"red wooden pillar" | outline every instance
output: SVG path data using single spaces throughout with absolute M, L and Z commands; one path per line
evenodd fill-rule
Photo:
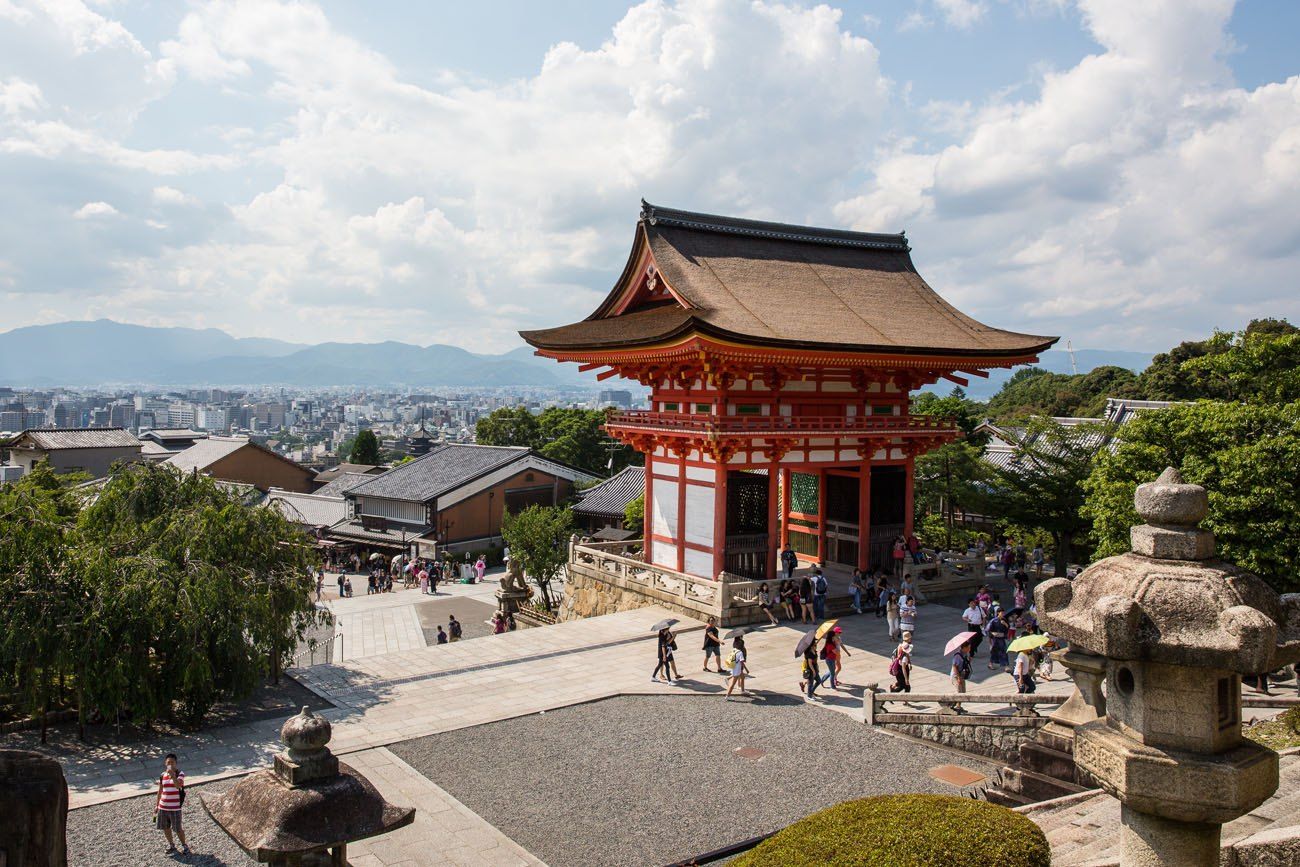
M 818 550 L 817 559 L 819 565 L 824 565 L 827 557 L 826 522 L 826 500 L 827 496 L 826 483 L 826 471 L 822 466 L 817 469 L 818 477 Z
M 780 473 L 781 497 L 780 524 L 780 543 L 783 549 L 789 542 L 789 514 L 791 507 L 791 471 L 787 468 L 781 468 Z
M 859 533 L 857 567 L 865 573 L 870 567 L 870 532 L 871 518 L 870 512 L 871 498 L 871 475 L 870 452 L 861 465 L 859 472 Z
M 909 536 L 913 533 L 914 513 L 914 457 L 910 455 L 906 458 L 905 469 L 905 535 Z
M 775 580 L 777 573 L 780 546 L 784 521 L 778 517 L 778 502 L 781 471 L 777 462 L 772 460 L 769 467 L 768 478 L 768 520 L 767 525 L 768 535 L 767 562 L 766 574 L 769 580 Z
M 685 572 L 685 526 L 686 516 L 685 512 L 686 504 L 686 465 L 688 450 L 684 449 L 679 456 L 678 471 L 677 510 L 677 527 L 676 534 L 677 556 L 676 571 Z
M 643 522 L 643 558 L 646 563 L 653 563 L 652 533 L 653 499 L 652 493 L 653 477 L 654 447 L 646 455 L 644 473 Z
M 714 488 L 713 570 L 713 574 L 705 577 L 716 579 L 726 566 L 727 504 L 727 464 L 719 461 L 716 465 Z

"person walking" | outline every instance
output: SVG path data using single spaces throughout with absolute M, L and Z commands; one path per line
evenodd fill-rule
M 894 652 L 890 667 L 889 672 L 895 679 L 895 683 L 889 687 L 889 692 L 910 692 L 910 673 L 912 665 L 913 646 L 911 640 L 911 633 L 904 632 Z
M 820 567 L 815 567 L 812 581 L 813 587 L 813 601 L 814 617 L 816 621 L 825 620 L 826 602 L 829 589 L 828 582 Z
M 672 683 L 673 679 L 671 670 L 672 656 L 672 646 L 674 642 L 674 637 L 669 626 L 659 630 L 657 638 L 657 663 L 652 676 L 652 682 L 659 682 L 659 672 L 663 671 L 665 682 Z
M 1036 692 L 1036 683 L 1034 677 L 1036 662 L 1032 654 L 1026 651 L 1021 651 L 1017 655 L 1012 672 L 1017 685 L 1017 693 L 1022 694 L 1032 694 Z
M 894 542 L 892 551 L 892 555 L 894 574 L 895 578 L 901 580 L 904 573 L 904 563 L 906 544 L 903 536 L 897 536 Z
M 969 598 L 967 607 L 962 613 L 961 617 L 967 630 L 975 633 L 974 637 L 968 642 L 970 646 L 970 656 L 974 656 L 982 640 L 985 615 L 976 598 Z
M 1003 548 L 1000 557 L 1000 561 L 1004 571 L 1004 578 L 1009 579 L 1010 574 L 1015 558 L 1015 553 L 1009 539 L 1007 543 Z
M 794 571 L 797 567 L 798 559 L 788 542 L 780 554 L 780 560 L 784 570 L 786 580 L 792 580 Z
M 456 619 L 454 615 L 449 615 L 448 631 L 450 635 L 450 642 L 458 642 L 461 638 L 463 633 L 462 624 Z
M 876 615 L 877 619 L 884 617 L 886 613 L 888 599 L 892 592 L 888 585 L 887 580 L 883 572 L 879 572 L 875 577 L 876 601 Z
M 815 691 L 820 682 L 820 673 L 818 659 L 817 641 L 812 641 L 803 653 L 802 669 L 803 679 L 800 684 L 801 690 L 806 690 L 806 701 L 815 700 Z
M 1017 543 L 1013 551 L 1014 557 L 1013 561 L 1017 571 L 1024 571 L 1027 561 L 1027 551 L 1023 543 Z
M 898 641 L 901 633 L 899 618 L 900 616 L 900 607 L 898 598 L 891 589 L 886 605 L 886 615 L 888 631 L 891 639 Z
M 428 570 L 429 582 L 429 591 L 430 595 L 437 595 L 437 586 L 442 574 L 441 568 L 435 559 L 430 565 Z
M 970 643 L 966 642 L 952 655 L 950 676 L 956 692 L 961 693 L 966 693 L 966 684 L 971 674 L 971 662 L 969 652 Z
M 720 652 L 720 646 L 719 631 L 714 617 L 709 615 L 704 635 L 703 647 L 704 655 L 703 671 L 710 671 L 708 665 L 711 656 L 716 660 L 716 671 L 720 674 L 724 673 L 722 667 L 722 658 Z
M 814 592 L 813 583 L 809 575 L 805 575 L 800 579 L 799 586 L 799 597 L 801 608 L 802 622 L 809 623 L 814 621 L 813 600 L 813 594 Z
M 428 592 L 429 575 L 427 569 L 421 568 L 417 576 L 420 593 L 427 596 Z
M 189 855 L 190 853 L 182 823 L 182 811 L 185 798 L 185 774 L 179 770 L 177 756 L 172 753 L 165 755 L 165 766 L 160 778 L 154 815 L 156 827 L 164 832 L 167 842 L 166 854 L 176 854 L 177 850 L 173 836 L 173 830 L 181 845 L 180 854 Z
M 899 632 L 914 632 L 917 612 L 917 604 L 915 598 L 909 595 L 900 595 L 898 609 L 898 626 Z
M 1006 615 L 1000 608 L 994 607 L 992 611 L 992 615 L 986 629 L 986 633 L 990 641 L 990 653 L 988 667 L 991 671 L 1001 667 L 1004 671 L 1009 670 L 1009 660 L 1007 650 L 1008 638 L 1010 630 Z
M 316 601 L 321 601 L 323 594 L 323 588 L 325 581 L 323 569 L 318 569 L 316 575 L 316 593 L 315 595 Z
M 849 654 L 841 641 L 842 630 L 837 625 L 826 638 L 821 653 L 821 658 L 826 662 L 827 668 L 826 674 L 821 678 L 821 685 L 825 685 L 829 681 L 832 689 L 839 690 L 839 674 L 842 668 L 842 657 Z
M 1037 544 L 1032 551 L 1032 563 L 1034 567 L 1035 578 L 1041 581 L 1045 564 L 1045 553 L 1041 544 Z
M 859 615 L 863 613 L 863 598 L 864 594 L 867 590 L 866 582 L 861 569 L 854 569 L 851 581 L 851 591 L 853 599 L 853 607 L 855 612 Z
M 476 561 L 473 568 L 474 568 L 475 581 L 482 584 L 487 570 L 487 566 L 484 557 L 480 556 Z
M 726 700 L 730 700 L 734 688 L 738 686 L 742 695 L 748 695 L 745 686 L 745 679 L 748 674 L 745 647 L 743 636 L 736 636 L 733 642 L 733 649 L 729 655 L 730 671 L 726 695 Z

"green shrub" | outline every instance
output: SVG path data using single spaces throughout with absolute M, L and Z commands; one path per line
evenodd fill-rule
M 833 864 L 839 867 L 948 867 L 952 865 L 997 863 L 1000 867 L 1050 867 L 1050 850 L 1043 832 L 1030 820 L 1006 808 L 965 797 L 919 794 L 878 796 L 845 802 L 811 815 L 787 827 L 735 861 L 735 867 L 809 867 Z
M 1300 707 L 1293 707 L 1284 711 L 1279 718 L 1292 733 L 1300 735 Z

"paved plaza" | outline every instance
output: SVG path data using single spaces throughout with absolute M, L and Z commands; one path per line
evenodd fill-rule
M 937 785 L 920 772 L 923 766 L 948 761 L 982 769 L 984 762 L 861 727 L 864 684 L 885 683 L 892 646 L 884 620 L 867 615 L 841 619 L 848 650 L 841 691 L 828 691 L 816 706 L 805 706 L 797 692 L 799 666 L 792 649 L 807 626 L 785 624 L 759 629 L 748 636 L 752 697 L 723 703 L 724 678 L 701 672 L 702 623 L 681 622 L 677 665 L 687 680 L 678 686 L 650 682 L 656 648 L 650 626 L 668 613 L 655 607 L 437 646 L 414 640 L 401 624 L 431 599 L 415 590 L 328 602 L 343 623 L 374 623 L 369 647 L 392 646 L 396 649 L 291 671 L 292 678 L 319 697 L 335 729 L 331 747 L 344 760 L 367 772 L 387 798 L 420 807 L 416 824 L 350 850 L 357 865 L 472 864 L 524 864 L 546 857 L 536 828 L 566 820 L 562 814 L 533 816 L 534 825 L 508 823 L 500 810 L 481 803 L 493 785 L 516 792 L 517 782 L 505 776 L 535 749 L 530 727 L 570 721 L 576 750 L 591 724 L 577 705 L 620 697 L 653 696 L 654 730 L 665 745 L 670 736 L 681 739 L 682 773 L 719 774 L 749 729 L 770 752 L 782 730 L 797 738 L 810 729 L 828 734 L 816 751 L 829 766 L 840 767 L 839 755 L 898 770 L 901 788 L 921 791 Z M 64 763 L 74 812 L 151 792 L 161 753 L 177 751 L 191 784 L 227 780 L 270 764 L 282 719 L 277 717 L 132 744 L 86 745 L 65 738 L 47 748 Z M 959 629 L 959 606 L 930 603 L 919 609 L 914 690 L 939 693 L 950 689 L 941 645 Z M 538 766 L 556 777 L 552 800 L 566 801 L 563 787 L 583 778 L 558 756 L 536 752 Z M 471 757 L 484 765 L 471 788 L 463 762 L 458 777 L 449 779 L 435 759 L 463 749 L 462 762 Z M 986 670 L 982 654 L 974 666 L 979 691 L 1014 692 L 1011 677 Z M 444 587 L 448 598 L 485 603 L 496 585 Z M 135 826 L 141 845 L 157 843 L 143 819 Z M 690 793 L 677 786 L 682 816 L 692 809 Z M 1066 692 L 1070 684 L 1058 680 L 1040 685 L 1044 692 Z M 866 770 L 856 776 L 866 793 L 877 789 Z M 637 743 L 636 729 L 624 722 L 618 736 Z M 36 747 L 34 736 L 10 736 L 13 745 Z M 717 829 L 710 841 L 719 846 L 734 837 Z M 554 865 L 568 863 L 564 851 L 550 850 Z M 773 774 L 777 792 L 788 786 L 783 772 Z M 770 811 L 769 823 L 794 817 Z M 661 755 L 665 766 L 672 764 L 673 749 Z M 477 728 L 506 721 L 507 728 Z M 643 784 L 629 782 L 632 795 Z

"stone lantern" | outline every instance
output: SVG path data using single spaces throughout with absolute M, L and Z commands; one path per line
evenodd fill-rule
M 331 734 L 331 723 L 306 708 L 286 722 L 280 736 L 288 750 L 275 756 L 274 768 L 251 773 L 224 794 L 202 797 L 204 808 L 241 848 L 258 862 L 276 865 L 326 865 L 347 867 L 346 844 L 392 831 L 414 822 L 414 809 L 389 805 L 366 778 L 338 760 L 327 747 Z
M 1260 578 L 1215 558 L 1214 534 L 1196 526 L 1209 510 L 1205 489 L 1184 482 L 1172 467 L 1154 482 L 1138 486 L 1134 505 L 1147 524 L 1131 529 L 1131 553 L 1098 561 L 1072 581 L 1054 578 L 1035 591 L 1039 621 L 1077 647 L 1105 659 L 1106 716 L 1075 729 L 1075 761 L 1122 803 L 1121 867 L 1219 865 L 1220 826 L 1262 804 L 1278 787 L 1278 755 L 1243 737 L 1241 727 L 1241 675 L 1272 671 L 1300 658 L 1300 595 L 1277 596 Z

